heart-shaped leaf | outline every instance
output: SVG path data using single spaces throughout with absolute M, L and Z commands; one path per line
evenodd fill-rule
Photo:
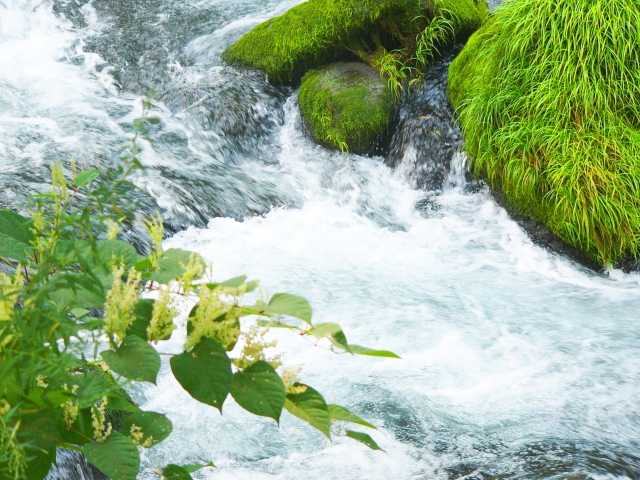
M 303 297 L 297 295 L 285 293 L 275 293 L 267 305 L 261 306 L 260 310 L 261 310 L 267 315 L 273 316 L 286 315 L 302 320 L 310 324 L 312 316 L 312 308 L 307 300 Z
M 154 412 L 146 411 L 140 411 L 126 417 L 123 423 L 122 429 L 122 433 L 132 438 L 132 426 L 134 430 L 133 435 L 142 434 L 142 438 L 138 438 L 138 443 L 143 444 L 150 447 L 161 442 L 169 436 L 172 431 L 172 423 L 165 415 Z M 140 428 L 139 432 L 135 427 Z
M 216 407 L 221 411 L 223 403 L 230 391 L 233 381 L 233 374 L 231 368 L 231 362 L 224 348 L 213 339 L 205 337 L 190 351 L 173 357 L 170 362 L 173 374 L 180 384 L 192 397 L 201 402 Z
M 307 422 L 312 426 L 322 432 L 328 437 L 330 437 L 331 418 L 325 401 L 321 394 L 314 389 L 306 385 L 295 383 L 293 386 L 295 390 L 301 393 L 288 393 L 285 402 L 285 407 L 290 413 Z
M 84 445 L 83 452 L 89 462 L 113 480 L 135 480 L 139 471 L 140 465 L 139 453 L 136 445 L 130 438 L 117 432 L 113 432 L 103 443 L 93 442 Z
M 279 422 L 280 415 L 286 399 L 286 392 L 284 383 L 273 367 L 265 361 L 259 361 L 247 367 L 244 371 L 235 373 L 231 390 L 231 394 L 238 404 L 246 410 L 254 414 L 271 418 Z
M 101 356 L 113 371 L 131 380 L 148 381 L 155 384 L 161 362 L 160 357 L 156 350 L 148 343 L 144 340 L 136 335 L 128 335 L 116 351 L 111 350 L 102 352 Z

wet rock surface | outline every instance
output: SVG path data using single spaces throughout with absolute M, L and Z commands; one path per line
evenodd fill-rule
M 299 95 L 299 104 L 302 116 L 311 134 L 317 142 L 330 147 L 354 153 L 364 153 L 371 149 L 373 142 L 388 126 L 393 106 L 393 98 L 385 82 L 376 70 L 366 64 L 358 62 L 343 62 L 330 65 L 322 69 L 308 72 L 303 79 Z

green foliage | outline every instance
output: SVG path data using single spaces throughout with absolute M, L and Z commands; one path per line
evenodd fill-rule
M 306 385 L 297 382 L 292 385 L 287 394 L 284 406 L 290 413 L 307 422 L 330 438 L 331 418 L 327 405 L 321 394 L 314 389 Z
M 233 381 L 232 363 L 223 347 L 213 339 L 205 337 L 191 350 L 171 358 L 171 367 L 175 377 L 182 386 L 192 397 L 201 402 L 215 407 L 222 411 L 222 405 L 230 392 Z
M 452 44 L 456 37 L 456 14 L 447 10 L 440 9 L 437 15 L 431 19 L 425 19 L 426 25 L 422 31 L 416 35 L 415 47 L 398 49 L 385 53 L 379 60 L 379 68 L 381 75 L 387 79 L 389 89 L 397 99 L 406 86 L 410 87 L 419 84 L 423 79 L 423 71 L 440 53 L 441 48 Z
M 147 381 L 155 384 L 157 375 L 160 368 L 160 357 L 156 350 L 146 341 L 134 334 L 129 333 L 115 350 L 110 350 L 102 352 L 101 356 L 112 371 L 131 380 L 143 381 Z
M 321 70 L 313 70 L 307 73 L 303 79 L 299 94 L 299 102 L 301 113 L 313 136 L 317 141 L 330 147 L 355 153 L 366 153 L 375 139 L 388 126 L 393 106 L 393 99 L 376 71 L 366 65 L 358 63 L 338 63 Z
M 480 25 L 487 9 L 485 0 L 461 0 L 363 0 L 309 0 L 289 10 L 286 14 L 257 26 L 225 52 L 224 59 L 231 63 L 251 66 L 265 71 L 271 80 L 277 83 L 295 83 L 310 69 L 325 64 L 345 59 L 354 54 L 366 60 L 373 52 L 381 47 L 388 51 L 401 47 L 415 52 L 417 37 L 424 29 L 429 20 L 441 15 L 441 9 L 455 13 L 455 34 L 461 36 L 467 35 Z
M 286 394 L 285 384 L 272 366 L 267 362 L 259 360 L 242 371 L 238 371 L 234 375 L 230 393 L 239 405 L 253 414 L 272 418 L 278 422 L 285 402 Z
M 150 447 L 161 442 L 169 436 L 172 431 L 172 425 L 171 421 L 167 419 L 165 415 L 154 412 L 146 411 L 139 411 L 127 417 L 122 428 L 123 433 L 133 439 L 136 444 Z
M 172 464 L 167 465 L 162 473 L 163 478 L 167 480 L 190 480 L 193 478 L 189 475 L 203 468 L 210 467 L 214 467 L 214 464 L 211 462 L 205 465 L 187 465 L 179 466 Z
M 640 63 L 640 28 L 638 4 L 636 0 L 510 0 L 497 9 L 491 21 L 472 37 L 468 47 L 451 66 L 449 95 L 458 112 L 474 172 L 505 193 L 511 205 L 522 213 L 545 223 L 562 239 L 602 263 L 618 260 L 630 253 L 637 257 L 640 247 L 640 134 L 638 127 L 640 116 Z
M 364 353 L 348 344 L 340 326 L 313 323 L 311 305 L 301 296 L 281 292 L 268 299 L 259 289 L 259 283 L 242 276 L 218 283 L 204 278 L 206 262 L 195 253 L 176 250 L 162 251 L 162 222 L 157 216 L 145 222 L 152 243 L 146 256 L 139 255 L 130 244 L 117 239 L 117 228 L 134 218 L 135 204 L 128 202 L 133 185 L 126 180 L 136 163 L 136 135 L 124 158 L 123 167 L 104 177 L 93 171 L 76 173 L 73 161 L 66 176 L 61 164 L 52 165 L 52 191 L 33 197 L 29 219 L 10 211 L 0 211 L 0 479 L 44 479 L 55 459 L 57 447 L 82 451 L 90 462 L 114 480 L 135 480 L 141 467 L 140 450 L 160 443 L 172 433 L 172 423 L 162 414 L 138 409 L 124 390 L 133 381 L 156 382 L 161 362 L 153 343 L 171 337 L 177 296 L 192 304 L 183 352 L 172 357 L 169 364 L 176 379 L 193 398 L 221 410 L 230 395 L 246 411 L 279 421 L 284 408 L 330 437 L 332 421 L 349 421 L 368 427 L 373 427 L 338 405 L 329 407 L 319 392 L 298 382 L 298 370 L 281 368 L 280 357 L 268 353 L 275 344 L 264 339 L 270 328 L 283 327 L 310 339 L 329 339 L 328 349 L 337 353 Z M 189 479 L 194 471 L 209 465 L 168 466 L 156 475 L 172 479 Z M 242 347 L 239 353 L 231 353 L 238 341 Z
M 106 440 L 102 442 L 92 442 L 84 445 L 83 452 L 90 463 L 95 466 L 112 479 L 135 480 L 137 476 L 140 466 L 140 462 L 139 453 L 135 444 L 132 439 L 117 432 L 112 432 Z

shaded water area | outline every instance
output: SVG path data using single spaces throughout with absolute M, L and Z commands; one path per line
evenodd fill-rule
M 639 275 L 613 271 L 605 277 L 535 245 L 492 198 L 487 188 L 468 176 L 459 133 L 444 94 L 449 55 L 427 71 L 426 84 L 403 98 L 396 110 L 396 128 L 386 157 L 365 157 L 332 152 L 313 144 L 298 114 L 296 89 L 273 87 L 262 73 L 222 65 L 220 52 L 256 24 L 286 11 L 299 0 L 226 0 L 54 1 L 0 0 L 0 207 L 24 208 L 24 196 L 47 188 L 49 164 L 57 158 L 67 164 L 73 155 L 82 167 L 113 168 L 140 112 L 142 97 L 155 89 L 157 123 L 140 157 L 145 169 L 134 174 L 146 212 L 160 208 L 172 234 L 166 246 L 194 249 L 214 261 L 215 275 L 221 279 L 244 273 L 260 280 L 270 292 L 287 291 L 307 296 L 313 306 L 315 321 L 340 322 L 351 342 L 396 351 L 403 360 L 362 358 L 331 354 L 285 334 L 277 335 L 287 365 L 304 364 L 303 379 L 318 388 L 329 401 L 342 404 L 380 427 L 372 436 L 388 453 L 372 452 L 346 438 L 332 442 L 287 414 L 278 429 L 273 421 L 251 416 L 229 401 L 222 418 L 216 410 L 196 403 L 180 389 L 164 363 L 157 387 L 141 386 L 132 393 L 142 407 L 166 413 L 174 424 L 174 434 L 143 457 L 144 465 L 212 461 L 219 467 L 196 473 L 197 478 L 306 479 L 611 479 L 640 477 L 640 374 Z M 51 478 L 98 478 L 89 468 L 61 455 L 60 469 Z M 164 353 L 177 352 L 184 332 L 157 347 Z M 155 478 L 150 467 L 139 478 Z

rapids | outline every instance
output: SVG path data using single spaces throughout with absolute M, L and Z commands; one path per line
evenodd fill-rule
M 372 435 L 387 453 L 373 452 L 348 439 L 331 442 L 286 413 L 279 429 L 273 421 L 251 416 L 229 401 L 222 418 L 215 409 L 200 405 L 179 389 L 165 362 L 157 387 L 139 386 L 132 393 L 142 407 L 166 413 L 174 424 L 174 434 L 147 453 L 140 479 L 155 478 L 151 469 L 159 464 L 213 461 L 218 468 L 201 471 L 196 478 L 227 479 L 543 479 L 636 479 L 640 477 L 640 416 L 636 410 L 640 396 L 640 276 L 614 270 L 605 275 L 588 270 L 533 243 L 494 201 L 486 187 L 468 178 L 459 132 L 445 98 L 447 56 L 427 71 L 427 84 L 404 98 L 396 110 L 396 129 L 385 157 L 363 157 L 327 151 L 311 142 L 297 111 L 296 90 L 271 86 L 261 73 L 221 65 L 220 53 L 255 24 L 286 11 L 300 0 L 0 0 L 0 208 L 24 209 L 25 195 L 46 189 L 49 164 L 57 158 L 66 163 L 74 155 L 82 167 L 112 168 L 141 108 L 141 97 L 155 90 L 157 124 L 140 158 L 146 168 L 135 176 L 146 211 L 160 209 L 172 234 L 165 246 L 192 249 L 212 260 L 216 277 L 222 279 L 245 273 L 272 292 L 286 291 L 306 296 L 313 306 L 316 321 L 339 322 L 353 343 L 394 350 L 403 360 L 364 358 L 332 354 L 284 333 L 275 334 L 288 365 L 304 364 L 303 377 L 331 401 L 343 404 L 379 427 Z M 80 461 L 61 451 L 59 468 L 49 479 L 101 478 Z M 157 348 L 168 354 L 181 348 L 183 330 Z

